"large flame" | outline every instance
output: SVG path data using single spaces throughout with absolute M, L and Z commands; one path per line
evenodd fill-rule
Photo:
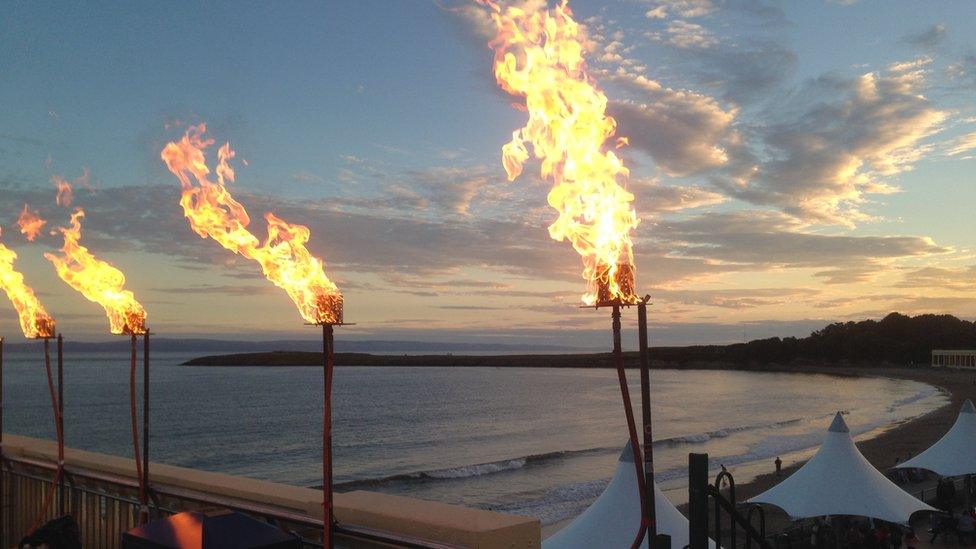
M 489 44 L 495 53 L 494 72 L 499 86 L 512 95 L 524 97 L 528 120 L 525 126 L 515 131 L 511 141 L 502 147 L 503 164 L 510 181 L 518 177 L 530 155 L 527 144 L 531 144 L 534 156 L 541 161 L 541 174 L 554 182 L 547 201 L 559 214 L 549 228 L 550 236 L 557 241 L 568 239 L 583 258 L 587 290 L 582 300 L 589 305 L 609 300 L 631 303 L 638 301 L 633 289 L 633 260 L 631 232 L 639 222 L 632 204 L 634 196 L 620 184 L 630 173 L 621 160 L 605 143 L 615 134 L 616 121 L 606 114 L 607 98 L 588 74 L 583 56 L 585 37 L 565 1 L 551 10 L 535 7 L 538 3 L 502 8 L 488 0 L 483 0 L 490 8 L 498 34 Z
M 25 204 L 23 209 L 18 218 L 17 223 L 22 234 L 26 237 L 28 241 L 33 241 L 40 233 L 46 221 L 39 216 L 37 212 L 30 210 L 29 204 Z
M 98 259 L 85 247 L 80 244 L 81 234 L 81 220 L 85 214 L 81 208 L 76 208 L 71 216 L 70 227 L 59 228 L 65 242 L 61 248 L 62 256 L 46 253 L 45 256 L 55 267 L 59 276 L 62 280 L 89 300 L 100 304 L 105 310 L 110 323 L 110 331 L 114 334 L 136 334 L 145 333 L 147 313 L 131 291 L 124 289 L 125 277 L 121 271 L 108 263 Z
M 181 205 L 192 229 L 203 238 L 210 237 L 227 249 L 259 263 L 267 279 L 287 292 L 298 308 L 303 318 L 310 323 L 340 323 L 342 319 L 342 297 L 336 285 L 325 275 L 323 261 L 311 255 L 306 247 L 311 231 L 303 225 L 291 224 L 270 213 L 264 214 L 268 227 L 267 239 L 263 242 L 247 229 L 250 219 L 244 207 L 231 196 L 224 183 L 235 181 L 235 172 L 228 162 L 236 155 L 227 143 L 219 148 L 215 179 L 211 178 L 204 151 L 215 140 L 205 137 L 206 127 L 201 124 L 189 128 L 181 140 L 167 143 L 160 156 L 173 174 L 180 180 L 182 187 Z
M 37 298 L 32 289 L 25 284 L 23 275 L 14 268 L 14 263 L 17 258 L 17 254 L 0 242 L 0 285 L 8 297 L 17 312 L 21 328 L 25 336 L 29 338 L 36 338 L 53 337 L 55 332 L 55 321 L 46 311 Z

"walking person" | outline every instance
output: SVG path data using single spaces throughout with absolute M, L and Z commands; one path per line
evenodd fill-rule
M 976 521 L 970 513 L 963 513 L 959 518 L 957 522 L 956 528 L 960 544 L 969 544 L 976 541 Z

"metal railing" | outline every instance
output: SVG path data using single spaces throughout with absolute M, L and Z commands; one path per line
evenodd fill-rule
M 738 533 L 742 532 L 745 549 L 751 549 L 754 543 L 760 549 L 774 549 L 767 538 L 765 527 L 765 515 L 763 509 L 757 505 L 740 506 L 736 500 L 734 477 L 723 469 L 717 476 L 713 485 L 708 480 L 708 454 L 690 453 L 689 458 L 689 533 L 690 549 L 709 549 L 709 522 L 714 520 L 712 537 L 716 547 L 739 548 Z M 729 520 L 727 528 L 723 528 L 723 515 L 727 515 Z M 713 503 L 714 507 L 710 518 L 709 499 Z M 758 524 L 754 524 L 753 516 L 758 517 Z M 727 496 L 721 492 L 726 488 Z
M 4 456 L 0 460 L 0 495 L 0 547 L 14 547 L 38 522 L 42 524 L 66 513 L 71 515 L 79 526 L 83 546 L 110 549 L 121 548 L 121 534 L 137 525 L 139 509 L 138 484 L 135 479 L 81 468 L 67 468 L 65 476 L 44 516 L 40 516 L 57 466 L 53 463 L 27 458 Z M 163 518 L 186 510 L 227 509 L 241 512 L 299 536 L 303 548 L 321 548 L 322 520 L 288 509 L 171 486 L 153 484 L 151 488 L 150 519 Z M 433 541 L 345 524 L 333 527 L 338 547 L 363 548 L 395 547 L 421 549 L 458 549 L 457 547 Z

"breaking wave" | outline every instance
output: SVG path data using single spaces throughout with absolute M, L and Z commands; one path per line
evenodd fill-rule
M 471 478 L 511 471 L 531 466 L 543 465 L 555 461 L 585 455 L 594 455 L 620 452 L 622 447 L 597 447 L 577 450 L 564 450 L 518 457 L 489 462 L 449 468 L 420 471 L 373 478 L 360 479 L 336 484 L 335 489 L 346 491 L 398 483 L 413 483 Z M 801 421 L 801 417 L 775 422 L 725 428 L 701 433 L 678 436 L 654 441 L 654 447 L 668 446 L 672 447 L 684 444 L 700 444 L 715 438 L 723 438 L 738 433 L 760 429 L 768 429 L 789 426 Z

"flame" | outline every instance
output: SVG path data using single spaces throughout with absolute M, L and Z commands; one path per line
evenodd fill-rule
M 55 321 L 46 311 L 37 298 L 32 289 L 25 284 L 23 274 L 14 269 L 14 263 L 17 258 L 17 254 L 0 242 L 0 284 L 17 312 L 22 330 L 26 338 L 36 338 L 53 337 L 55 332 Z
M 31 211 L 28 204 L 25 204 L 23 210 L 20 214 L 17 221 L 21 233 L 26 237 L 28 241 L 34 241 L 41 231 L 46 221 L 40 217 L 36 211 Z
M 547 200 L 559 215 L 549 227 L 550 236 L 557 241 L 568 239 L 583 259 L 587 292 L 582 299 L 589 306 L 606 296 L 627 303 L 638 302 L 631 283 L 622 280 L 634 274 L 631 232 L 640 222 L 632 205 L 634 196 L 620 184 L 629 177 L 629 171 L 618 156 L 604 145 L 616 132 L 616 121 L 606 113 L 607 98 L 588 73 L 583 55 L 585 36 L 565 0 L 551 10 L 528 3 L 503 9 L 489 0 L 482 0 L 490 9 L 498 34 L 489 44 L 494 51 L 494 71 L 498 85 L 511 95 L 524 97 L 528 120 L 525 126 L 513 132 L 512 140 L 502 147 L 502 160 L 510 182 L 518 177 L 530 156 L 529 143 L 535 157 L 540 160 L 542 178 L 551 178 L 553 185 Z M 618 139 L 616 145 L 623 145 L 627 141 Z
M 267 279 L 287 292 L 298 308 L 302 318 L 311 323 L 342 323 L 342 297 L 336 285 L 326 276 L 322 260 L 311 255 L 306 247 L 311 231 L 302 225 L 288 223 L 269 212 L 265 214 L 268 234 L 263 243 L 247 229 L 250 219 L 243 205 L 236 201 L 224 185 L 235 180 L 235 172 L 228 162 L 236 155 L 227 143 L 218 149 L 218 162 L 214 170 L 215 180 L 211 178 L 204 150 L 215 142 L 205 136 L 206 126 L 201 124 L 189 128 L 181 140 L 167 143 L 160 156 L 171 172 L 180 180 L 182 187 L 181 205 L 192 229 L 202 238 L 210 237 L 227 249 L 259 263 Z
M 114 334 L 134 334 L 145 333 L 147 313 L 131 291 L 124 289 L 125 277 L 121 271 L 108 263 L 98 259 L 85 247 L 79 243 L 81 236 L 81 219 L 85 215 L 83 209 L 77 207 L 71 215 L 70 227 L 59 229 L 63 236 L 62 257 L 46 252 L 45 257 L 54 265 L 60 278 L 71 287 L 82 294 L 89 300 L 100 304 L 105 310 L 110 323 L 110 331 Z
M 53 175 L 51 178 L 52 183 L 57 187 L 56 203 L 60 206 L 67 207 L 71 205 L 73 198 L 73 192 L 70 184 L 59 175 Z M 87 178 L 87 168 L 83 176 L 83 178 Z

